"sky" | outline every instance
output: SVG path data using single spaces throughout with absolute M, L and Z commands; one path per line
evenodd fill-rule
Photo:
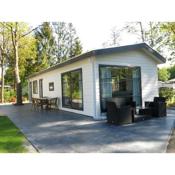
M 44 21 L 57 21 L 72 22 L 76 29 L 83 46 L 83 51 L 85 52 L 89 50 L 101 48 L 103 43 L 109 40 L 111 32 L 111 29 L 115 26 L 122 26 L 125 22 L 134 21 L 140 21 L 144 22 L 153 21 L 167 21 L 174 20 L 174 11 L 173 0 L 159 1 L 159 5 L 156 1 L 152 1 L 150 6 L 149 0 L 144 4 L 139 0 L 121 0 L 123 1 L 115 0 L 42 0 L 24 0 L 17 0 L 13 1 L 11 0 L 1 1 L 1 5 L 0 16 L 0 21 L 22 21 L 27 22 L 34 26 Z M 135 43 L 135 37 L 125 34 L 121 37 L 124 39 L 120 42 L 123 45 Z M 17 8 L 13 8 L 17 5 L 15 4 L 20 4 Z M 162 16 L 162 11 L 166 12 Z
M 151 5 L 147 3 L 142 4 L 140 0 L 134 0 L 130 1 L 126 0 L 118 1 L 120 0 L 42 0 L 44 1 L 36 0 L 24 0 L 16 0 L 14 1 L 8 0 L 1 2 L 2 7 L 0 13 L 0 19 L 11 20 L 25 21 L 35 25 L 44 21 L 57 21 L 72 22 L 76 29 L 77 33 L 81 40 L 83 45 L 84 51 L 94 49 L 101 48 L 103 43 L 109 39 L 110 35 L 110 30 L 115 26 L 121 26 L 124 22 L 133 21 L 145 21 L 156 20 L 154 21 L 167 20 L 166 15 L 170 15 L 173 19 L 174 6 L 169 6 L 166 14 L 162 15 L 162 11 L 165 10 L 166 4 L 162 3 L 159 3 L 159 8 L 156 8 L 156 14 L 154 5 L 157 5 L 157 2 L 151 0 Z M 134 38 L 127 35 L 125 35 L 122 44 L 131 44 L 135 42 Z M 18 1 L 20 4 L 18 11 L 14 7 Z M 8 7 L 8 11 L 4 7 L 6 4 Z M 172 0 L 166 0 L 168 5 L 168 1 L 173 2 Z
M 92 22 L 82 24 L 81 21 L 75 20 L 76 21 L 72 22 L 75 28 L 78 36 L 80 39 L 83 46 L 83 50 L 84 52 L 95 49 L 99 49 L 105 46 L 102 44 L 109 41 L 111 36 L 111 30 L 115 27 L 119 28 L 119 29 L 123 27 L 126 23 L 127 22 L 116 21 L 110 24 L 102 23 L 95 24 Z M 136 36 L 129 34 L 125 32 L 120 36 L 121 40 L 120 41 L 121 45 L 134 44 L 136 41 Z M 34 27 L 40 24 L 39 20 L 38 22 L 29 22 L 30 25 Z M 65 21 L 67 22 L 71 22 L 72 21 Z M 92 26 L 94 27 L 91 27 Z

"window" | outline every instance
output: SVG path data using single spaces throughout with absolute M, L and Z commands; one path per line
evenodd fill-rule
M 62 106 L 65 107 L 74 109 L 83 110 L 83 95 L 82 78 L 82 69 L 77 69 L 79 70 L 76 70 L 64 73 L 63 75 L 62 73 Z
M 54 91 L 54 82 L 50 82 L 49 85 L 49 91 Z
M 34 82 L 33 80 L 33 94 L 38 94 L 38 83 L 36 79 Z
M 99 69 L 100 73 L 100 96 L 101 110 L 102 112 L 106 112 L 106 100 L 109 98 L 115 97 L 130 98 L 134 101 L 135 101 L 137 106 L 140 106 L 141 104 L 141 78 L 140 67 L 136 67 L 116 66 L 106 66 L 101 65 Z

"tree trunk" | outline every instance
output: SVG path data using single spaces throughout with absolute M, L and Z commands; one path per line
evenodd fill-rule
M 145 42 L 144 30 L 143 29 L 142 22 L 139 22 L 140 27 L 141 35 L 142 42 Z
M 1 63 L 1 93 L 0 97 L 1 103 L 4 103 L 4 68 L 5 56 L 4 52 L 5 48 L 5 41 L 4 37 L 5 39 L 4 28 L 2 28 L 2 41 L 1 39 L 2 45 L 1 44 L 0 49 Z
M 152 22 L 149 23 L 150 29 L 150 46 L 153 47 L 154 47 L 153 33 L 153 29 Z
M 17 98 L 16 105 L 22 105 L 22 89 L 20 77 L 19 72 L 19 63 L 18 48 L 18 41 L 16 41 L 14 49 L 15 53 L 15 74 L 16 84 L 16 88 Z
M 1 103 L 4 103 L 4 59 L 2 54 L 1 63 Z

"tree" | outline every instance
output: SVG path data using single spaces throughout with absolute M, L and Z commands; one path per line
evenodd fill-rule
M 129 33 L 136 36 L 137 38 L 136 42 L 145 42 L 146 38 L 146 32 L 142 22 L 127 22 L 129 23 L 125 23 L 123 27 L 118 27 L 116 26 L 111 29 L 111 36 L 109 41 L 102 44 L 104 47 L 113 46 L 119 46 L 120 44 L 121 39 L 122 35 L 122 34 L 127 33 Z
M 117 36 L 121 37 L 124 34 L 128 33 L 136 37 L 135 42 L 136 43 L 144 42 L 151 46 L 154 49 L 161 53 L 164 57 L 168 58 L 167 49 L 168 51 L 167 42 L 168 35 L 165 31 L 163 34 L 162 29 L 162 25 L 165 23 L 157 22 L 150 22 L 144 23 L 140 21 L 136 21 L 138 22 L 131 22 L 125 23 L 123 27 L 120 28 L 122 29 L 115 31 L 117 32 Z M 111 44 L 114 45 L 115 42 Z M 120 42 L 119 39 L 118 42 Z M 121 43 L 117 44 L 120 45 L 120 44 Z M 116 41 L 115 39 L 114 41 Z
M 72 24 L 73 23 L 69 23 L 67 27 L 67 37 L 68 35 L 67 40 L 68 54 L 69 56 L 67 57 L 71 57 L 75 56 L 73 52 L 74 45 L 77 39 L 76 36 L 76 31 Z
M 80 54 L 82 53 L 82 48 L 81 43 L 76 33 L 75 27 L 74 29 L 72 22 L 67 24 L 63 22 L 53 22 L 52 24 L 54 31 L 55 35 L 56 47 L 55 53 L 56 63 L 59 63 L 64 61 L 70 58 Z
M 117 28 L 117 26 L 116 26 L 111 29 L 111 33 L 109 41 L 102 43 L 102 46 L 105 47 L 115 46 L 119 46 L 120 44 L 121 33 L 122 33 L 121 29 Z
M 9 34 L 7 30 L 4 26 L 4 21 L 2 26 L 2 24 L 0 24 L 0 59 L 1 75 L 1 95 L 0 100 L 1 98 L 1 103 L 5 102 L 4 101 L 4 70 L 7 63 L 7 61 L 9 53 Z
M 175 40 L 175 22 L 166 22 L 168 23 L 163 23 L 161 26 L 164 31 L 168 31 L 172 40 Z
M 15 77 L 16 85 L 16 91 L 17 99 L 16 103 L 17 105 L 21 105 L 22 103 L 22 91 L 21 80 L 19 66 L 19 60 L 20 62 L 19 53 L 19 49 L 21 40 L 35 30 L 36 30 L 36 28 L 31 30 L 30 29 L 26 23 L 18 22 L 8 22 L 4 23 L 0 23 L 9 31 L 11 38 L 12 46 L 13 50 L 14 66 Z
M 166 35 L 167 37 L 166 41 L 166 45 L 168 49 L 169 53 L 170 51 L 169 58 L 169 62 L 170 60 L 173 64 L 175 60 L 175 22 L 166 22 L 168 23 L 162 23 L 161 26 L 162 31 L 161 29 L 162 34 Z
M 123 31 L 125 31 L 132 34 L 136 35 L 140 43 L 141 42 L 145 42 L 146 38 L 146 34 L 145 29 L 142 22 L 129 22 L 125 24 L 122 30 Z
M 82 53 L 82 46 L 78 36 L 77 37 L 76 31 L 72 23 L 68 23 L 67 27 L 68 29 L 68 34 L 67 32 L 68 36 L 68 44 L 67 42 L 68 48 L 68 58 L 71 58 Z
M 142 22 L 137 22 L 138 26 L 139 24 L 141 36 L 142 42 L 145 42 L 145 32 L 143 28 Z
M 21 35 L 20 37 L 21 33 L 19 27 L 19 23 L 17 22 L 13 23 L 15 24 L 11 24 L 7 25 L 11 28 L 10 29 L 12 42 L 14 54 L 15 66 L 14 68 L 15 72 L 16 85 L 17 95 L 17 104 L 20 105 L 22 104 L 22 92 L 21 81 L 19 73 L 19 58 L 18 54 L 19 42 Z
M 168 48 L 167 45 L 168 34 L 167 33 L 163 33 L 162 31 L 162 27 L 161 26 L 165 23 L 159 22 L 149 22 L 148 24 L 148 28 L 146 32 L 146 42 L 153 48 L 163 55 L 164 55 L 165 58 L 168 58 L 167 51 Z
M 8 67 L 5 73 L 4 77 L 5 83 L 11 86 L 11 88 L 12 86 L 15 92 L 15 76 L 13 67 L 11 65 L 9 66 Z
M 46 68 L 50 66 L 55 64 L 55 59 L 54 55 L 55 49 L 55 40 L 52 27 L 51 26 L 49 22 L 43 22 L 41 26 L 35 31 L 35 35 L 37 51 L 37 59 L 38 67 L 40 64 L 40 69 L 42 68 Z
M 138 36 L 138 41 L 135 42 L 145 42 L 155 49 L 161 52 L 161 47 L 164 46 L 165 46 L 166 37 L 167 36 L 163 34 L 161 30 L 161 27 L 163 23 L 159 22 L 150 22 L 146 23 L 140 22 L 129 22 L 131 23 L 127 23 L 123 30 L 126 30 L 127 32 L 135 35 Z
M 59 63 L 67 59 L 67 46 L 66 41 L 68 40 L 66 23 L 62 22 L 54 22 L 52 23 L 55 35 L 56 45 L 55 56 L 56 54 L 56 63 Z
M 41 70 L 40 65 L 38 66 L 37 60 L 38 61 L 37 57 L 36 40 L 33 35 L 28 35 L 21 39 L 20 44 L 21 46 L 19 48 L 19 59 L 20 57 L 19 63 L 19 67 L 21 80 L 22 86 L 23 87 L 27 85 L 27 81 L 26 77 L 27 77 L 35 72 L 37 72 Z
M 111 32 L 111 36 L 112 42 L 111 44 L 114 45 L 118 45 L 118 41 L 117 41 L 119 37 L 119 34 L 115 29 L 114 27 Z
M 75 42 L 75 43 L 72 48 L 72 57 L 77 56 L 75 55 L 80 55 L 82 52 L 82 46 L 79 39 L 78 38 Z
M 170 79 L 171 79 L 175 78 L 175 65 L 174 65 L 170 67 L 169 66 L 168 70 L 170 74 Z
M 162 68 L 158 70 L 158 78 L 160 81 L 164 81 L 164 82 L 168 80 L 170 77 L 170 73 L 167 68 Z
M 43 69 L 65 60 L 69 59 L 71 57 L 81 54 L 82 48 L 80 41 L 76 34 L 76 32 L 72 24 L 60 23 L 56 23 L 57 29 L 51 23 L 45 22 L 41 25 L 33 29 L 30 28 L 26 23 L 20 22 L 1 22 L 0 24 L 5 28 L 9 35 L 8 41 L 10 42 L 10 51 L 8 57 L 8 66 L 6 70 L 5 81 L 11 84 L 15 83 L 17 100 L 16 104 L 22 104 L 22 86 L 26 85 L 26 77 L 32 73 L 37 72 Z M 30 34 L 35 30 L 34 36 Z
M 162 86 L 159 90 L 159 95 L 160 97 L 164 97 L 169 101 L 170 101 L 174 98 L 175 94 L 175 92 L 173 88 L 163 87 Z

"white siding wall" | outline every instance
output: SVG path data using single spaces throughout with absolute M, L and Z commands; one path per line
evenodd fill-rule
M 60 109 L 68 111 L 82 114 L 94 117 L 95 109 L 94 110 L 95 102 L 94 98 L 93 71 L 93 65 L 92 67 L 93 58 L 88 58 L 81 61 L 76 62 L 71 64 L 57 69 L 37 76 L 30 79 L 28 80 L 31 81 L 38 80 L 38 87 L 39 89 L 39 79 L 43 79 L 43 96 L 54 97 L 58 97 L 60 98 L 59 107 Z M 83 95 L 84 109 L 83 111 L 79 110 L 70 109 L 66 108 L 62 108 L 62 103 L 61 105 L 62 99 L 62 94 L 61 77 L 61 73 L 63 73 L 72 70 L 79 69 L 77 68 L 82 68 L 83 88 Z M 49 82 L 54 82 L 54 91 L 49 91 Z M 39 90 L 38 90 L 38 94 L 34 94 L 31 96 L 35 97 L 39 97 Z
M 99 64 L 112 65 L 135 66 L 141 66 L 141 75 L 142 97 L 142 104 L 145 101 L 153 100 L 153 97 L 158 95 L 158 85 L 157 68 L 157 64 L 158 64 L 155 60 L 151 58 L 151 56 L 142 51 L 129 51 L 127 52 L 98 56 L 95 58 L 91 57 L 71 64 L 43 74 L 37 76 L 30 79 L 30 81 L 38 80 L 38 87 L 39 85 L 39 79 L 43 79 L 43 96 L 56 97 L 60 98 L 59 108 L 63 110 L 82 114 L 86 115 L 91 116 L 95 119 L 100 119 L 105 118 L 105 116 L 101 116 L 100 107 L 99 74 Z M 62 108 L 61 100 L 62 98 L 61 74 L 62 73 L 72 70 L 82 68 L 83 84 L 83 94 L 84 110 L 82 111 L 71 109 L 66 108 Z M 49 91 L 49 82 L 54 82 L 54 91 Z M 33 97 L 39 97 L 39 89 L 37 94 L 33 94 Z
M 148 101 L 153 100 L 153 96 L 158 96 L 158 82 L 157 69 L 157 65 L 156 61 L 144 52 L 142 51 L 127 51 L 129 52 L 125 52 L 116 54 L 97 56 L 95 62 L 96 62 L 95 67 L 96 90 L 96 115 L 98 119 L 103 118 L 101 115 L 100 109 L 100 105 L 99 76 L 99 66 L 100 64 L 113 65 L 134 66 L 140 66 L 141 68 L 141 77 L 142 97 L 142 103 L 144 106 L 144 101 Z

